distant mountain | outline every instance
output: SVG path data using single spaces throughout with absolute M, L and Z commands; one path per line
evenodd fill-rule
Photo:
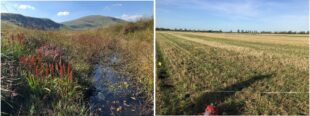
M 19 26 L 25 27 L 28 28 L 45 29 L 58 29 L 63 27 L 65 25 L 57 23 L 49 19 L 45 18 L 37 18 L 25 16 L 19 14 L 7 13 L 1 13 L 1 20 L 10 22 Z
M 114 24 L 125 23 L 126 21 L 124 20 L 112 17 L 97 15 L 92 15 L 88 16 L 82 17 L 81 18 L 74 20 L 61 23 L 73 29 L 78 29 L 76 30 L 85 29 L 101 27 L 107 27 Z
M 7 22 L 7 24 L 11 23 L 16 25 L 19 26 L 27 28 L 46 29 L 74 29 L 79 30 L 92 28 L 103 27 L 107 27 L 114 24 L 125 23 L 126 21 L 124 20 L 112 17 L 96 15 L 92 15 L 79 18 L 74 20 L 63 22 L 62 24 L 58 23 L 46 18 L 37 18 L 26 16 L 20 15 L 22 14 L 6 13 L 1 13 L 1 18 L 2 22 Z

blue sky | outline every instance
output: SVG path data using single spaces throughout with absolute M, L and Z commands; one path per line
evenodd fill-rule
M 139 18 L 144 17 L 149 17 L 153 16 L 153 1 L 85 1 L 74 1 L 76 2 L 68 1 L 33 1 L 29 2 L 25 1 L 14 1 L 16 2 L 10 1 L 11 2 L 5 1 L 7 2 L 1 2 L 1 11 L 3 12 L 18 13 L 23 15 L 28 16 L 43 18 L 48 18 L 53 20 L 57 22 L 61 22 L 79 18 L 80 17 L 90 15 L 97 15 L 110 16 L 130 21 L 134 21 Z
M 228 31 L 232 30 L 235 31 L 238 29 L 251 30 L 256 30 L 260 31 L 264 30 L 269 31 L 286 31 L 290 30 L 297 31 L 304 31 L 308 30 L 309 10 L 308 4 L 309 6 L 308 0 L 156 0 L 156 23 L 157 27 L 176 28 L 206 29 L 212 29 Z

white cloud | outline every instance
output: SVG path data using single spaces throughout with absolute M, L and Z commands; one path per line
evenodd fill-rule
M 57 16 L 66 16 L 70 14 L 70 12 L 66 11 L 61 11 L 57 13 Z
M 140 15 L 131 15 L 123 14 L 120 18 L 127 21 L 137 21 L 137 20 L 142 18 L 144 16 Z
M 15 5 L 18 9 L 23 10 L 31 9 L 29 10 L 35 10 L 35 7 L 31 6 L 32 5 L 21 4 L 17 4 Z
M 124 5 L 122 4 L 112 4 L 112 6 L 119 6 L 119 7 Z
M 106 6 L 105 5 L 104 10 L 110 10 L 112 9 L 108 6 Z
M 107 6 L 104 7 L 104 10 L 110 10 L 115 7 L 120 7 L 124 5 L 119 3 L 118 4 L 114 4 Z

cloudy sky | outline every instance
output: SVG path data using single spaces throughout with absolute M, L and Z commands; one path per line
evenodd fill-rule
M 158 27 L 175 28 L 209 29 L 221 29 L 225 31 L 229 31 L 231 30 L 235 31 L 238 29 L 253 30 L 282 31 L 292 30 L 297 31 L 303 31 L 308 30 L 309 9 L 308 6 L 309 5 L 308 0 L 157 0 L 156 3 L 156 22 Z
M 119 2 L 115 1 L 106 2 L 108 1 L 95 1 L 89 2 L 77 1 L 73 2 L 69 1 L 35 1 L 27 2 L 19 1 L 13 2 L 1 2 L 1 12 L 18 13 L 27 16 L 37 17 L 42 18 L 48 18 L 53 20 L 57 22 L 61 22 L 70 20 L 89 15 L 99 15 L 110 16 L 125 19 L 123 20 L 133 21 L 139 18 L 144 17 L 149 17 L 153 16 L 153 2 L 149 1 L 135 1 L 137 2 L 131 1 L 125 1 Z

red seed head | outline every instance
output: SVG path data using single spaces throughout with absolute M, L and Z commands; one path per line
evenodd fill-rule
M 54 66 L 55 65 L 51 64 L 51 69 L 52 71 L 50 72 L 54 72 Z
M 56 71 L 60 70 L 59 69 L 59 66 L 57 62 L 56 67 Z
M 41 62 L 39 71 L 40 75 L 44 75 L 44 64 L 42 63 Z
M 53 66 L 52 68 L 53 64 L 50 64 L 49 67 L 50 71 L 49 69 L 50 73 L 53 73 Z
M 21 56 L 20 58 L 19 56 L 19 62 L 20 64 L 24 64 L 25 62 L 25 57 Z
M 39 53 L 36 58 L 38 62 L 39 65 L 42 61 L 42 55 L 43 54 Z
M 35 59 L 33 55 L 31 55 L 30 58 L 30 64 L 31 66 L 35 65 Z

